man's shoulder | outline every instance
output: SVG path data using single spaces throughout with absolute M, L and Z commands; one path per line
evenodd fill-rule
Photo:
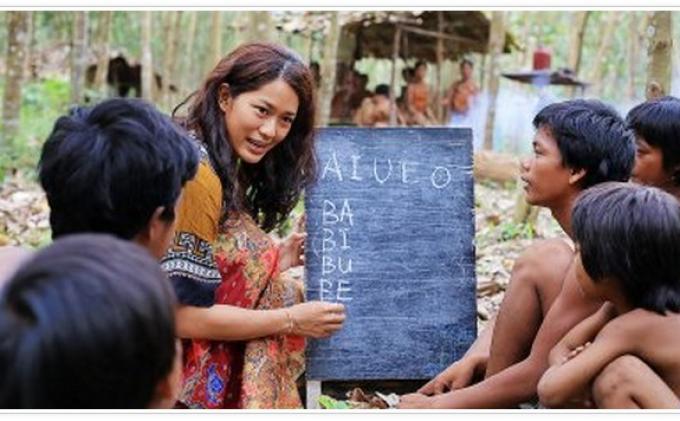
M 556 258 L 566 258 L 570 260 L 573 258 L 574 250 L 568 242 L 559 238 L 553 238 L 551 239 L 543 239 L 535 241 L 521 253 L 520 259 L 538 263 L 543 262 L 547 259 Z
M 518 258 L 515 264 L 517 270 L 525 271 L 529 275 L 543 278 L 548 277 L 556 277 L 563 278 L 574 256 L 574 249 L 565 241 L 558 238 L 534 241 Z

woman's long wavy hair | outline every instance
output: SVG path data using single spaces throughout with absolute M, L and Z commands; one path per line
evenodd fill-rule
M 314 149 L 314 112 L 316 103 L 312 72 L 296 54 L 287 48 L 272 43 L 248 43 L 240 46 L 224 57 L 210 73 L 200 88 L 175 108 L 173 115 L 186 103 L 190 101 L 187 115 L 182 123 L 189 129 L 195 130 L 205 145 L 213 165 L 221 181 L 226 211 L 244 211 L 250 214 L 262 229 L 268 232 L 283 222 L 296 204 L 303 190 L 316 178 L 317 167 Z M 272 149 L 256 165 L 239 161 L 232 148 L 225 126 L 224 114 L 218 105 L 220 84 L 228 83 L 230 96 L 234 98 L 243 93 L 255 90 L 278 79 L 284 80 L 294 91 L 299 98 L 299 108 L 290 130 L 285 139 Z

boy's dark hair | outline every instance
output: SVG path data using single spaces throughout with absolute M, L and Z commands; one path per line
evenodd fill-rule
M 461 67 L 467 64 L 468 65 L 471 67 L 474 67 L 474 63 L 471 59 L 467 58 L 463 58 L 460 62 L 460 64 L 459 64 Z
M 155 260 L 141 247 L 131 242 L 100 234 L 66 236 L 38 253 L 21 268 L 4 287 L 0 295 L 0 394 L 0 408 L 147 408 L 153 399 L 157 384 L 171 372 L 175 356 L 174 295 L 171 285 Z
M 662 314 L 666 311 L 680 312 L 680 233 L 680 203 L 671 195 L 657 188 L 623 183 L 604 183 L 582 192 L 575 205 L 572 218 L 573 230 L 576 242 L 579 246 L 584 269 L 595 282 L 610 277 L 618 282 L 625 297 L 635 306 Z
M 390 89 L 389 85 L 385 84 L 380 84 L 376 86 L 375 90 L 375 94 L 378 95 L 382 95 L 388 98 L 390 97 Z
M 598 100 L 571 100 L 546 106 L 534 117 L 533 124 L 536 129 L 547 129 L 556 142 L 562 158 L 563 166 L 579 170 L 584 169 L 586 173 L 581 183 L 583 189 L 605 181 L 625 181 L 629 179 L 634 164 L 635 148 L 632 132 L 626 128 L 623 120 L 614 109 Z
M 663 166 L 665 170 L 671 172 L 673 181 L 676 185 L 680 185 L 680 99 L 670 96 L 653 99 L 638 105 L 629 111 L 626 120 L 628 127 L 633 130 L 635 134 L 652 146 L 660 149 L 663 156 Z
M 423 66 L 427 67 L 427 62 L 422 60 L 418 60 L 413 67 L 414 70 L 416 70 L 420 67 Z
M 198 163 L 198 153 L 188 136 L 151 105 L 140 100 L 118 98 L 105 101 L 91 108 L 75 107 L 68 116 L 59 117 L 43 148 L 39 165 L 39 178 L 51 209 L 50 220 L 53 238 L 68 234 L 82 232 L 97 232 L 110 233 L 124 239 L 131 239 L 145 227 L 158 207 L 164 207 L 162 217 L 171 222 L 174 218 L 174 207 L 183 185 L 196 174 Z

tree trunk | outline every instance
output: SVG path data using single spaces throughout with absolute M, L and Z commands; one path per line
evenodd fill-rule
M 273 35 L 271 30 L 273 26 L 271 18 L 271 13 L 268 11 L 260 11 L 256 12 L 249 12 L 249 24 L 247 34 L 247 42 L 260 41 L 272 41 Z
M 29 39 L 27 43 L 27 51 L 25 55 L 23 73 L 26 79 L 34 80 L 37 79 L 37 61 L 35 57 L 36 35 L 37 16 L 39 12 L 26 12 L 30 14 L 28 21 L 28 27 L 27 32 L 29 35 Z
M 635 97 L 635 78 L 637 59 L 639 52 L 639 42 L 638 23 L 639 25 L 638 17 L 636 12 L 629 12 L 629 32 L 627 50 L 627 58 L 628 70 L 626 90 L 626 96 L 629 100 L 633 100 Z
M 21 100 L 21 93 L 23 77 L 24 63 L 29 34 L 28 29 L 31 12 L 19 12 L 12 11 L 6 12 L 8 27 L 8 43 L 6 59 L 5 86 L 3 100 L 3 130 L 0 142 L 0 160 L 8 157 L 9 150 L 19 129 Z M 2 176 L 2 168 L 0 168 L 0 176 Z
M 600 37 L 601 41 L 595 58 L 593 68 L 591 74 L 590 81 L 593 85 L 593 90 L 592 94 L 595 96 L 599 96 L 602 90 L 603 80 L 603 68 L 608 55 L 607 52 L 610 48 L 611 43 L 614 31 L 618 26 L 620 13 L 611 11 L 613 12 L 607 12 L 608 15 Z
M 651 27 L 648 51 L 648 62 L 646 92 L 646 98 L 649 99 L 663 96 L 670 92 L 672 69 L 672 44 L 671 11 L 654 11 L 650 23 Z
M 101 12 L 99 25 L 98 38 L 98 58 L 93 88 L 103 96 L 106 96 L 107 90 L 107 80 L 111 33 L 111 25 L 114 12 L 109 11 Z
M 437 38 L 436 43 L 436 68 L 434 104 L 435 116 L 438 124 L 442 124 L 444 117 L 444 109 L 442 105 L 442 69 L 444 57 L 444 42 L 442 38 Z M 444 19 L 442 11 L 437 11 L 438 25 L 438 32 L 443 33 L 444 29 Z
M 195 61 L 192 54 L 196 47 L 194 44 L 195 40 L 198 16 L 198 12 L 194 11 L 189 12 L 189 20 L 186 45 L 183 51 L 184 58 L 183 59 L 182 73 L 183 77 L 183 85 L 184 85 L 180 91 L 186 96 L 196 83 L 197 75 L 195 74 L 197 70 L 195 64 L 194 66 Z
M 493 149 L 493 136 L 495 115 L 496 103 L 496 99 L 499 87 L 499 78 L 500 70 L 499 61 L 505 39 L 504 22 L 504 11 L 493 11 L 490 30 L 488 54 L 489 54 L 487 77 L 488 83 L 488 105 L 487 118 L 485 128 L 483 148 L 487 150 Z
M 583 40 L 590 11 L 579 11 L 577 12 L 572 12 L 571 21 L 571 28 L 568 61 L 568 66 L 578 77 L 581 65 Z M 575 87 L 569 89 L 571 98 L 575 96 L 579 88 Z
M 78 104 L 82 102 L 84 98 L 84 91 L 85 71 L 87 64 L 87 57 L 86 53 L 87 45 L 87 11 L 74 12 L 73 31 L 71 54 L 71 103 Z
M 392 60 L 391 67 L 390 90 L 390 126 L 397 126 L 397 115 L 398 113 L 396 101 L 397 95 L 397 78 L 396 74 L 397 62 L 400 53 L 401 39 L 401 34 L 402 28 L 398 25 L 396 25 L 393 42 Z
M 333 11 L 329 13 L 329 21 L 328 32 L 325 37 L 322 62 L 320 67 L 321 77 L 321 86 L 319 90 L 319 100 L 317 108 L 317 126 L 324 126 L 328 125 L 330 114 L 330 108 L 334 90 L 336 75 L 336 58 L 338 49 L 340 34 L 339 16 L 337 11 Z
M 152 32 L 152 11 L 144 11 L 141 17 L 141 52 L 141 82 L 142 98 L 148 101 L 152 101 L 154 88 L 154 77 L 151 42 Z
M 221 45 L 222 37 L 222 13 L 219 11 L 214 11 L 211 15 L 212 20 L 211 25 L 211 32 L 210 36 L 211 48 L 207 58 L 205 66 L 206 70 L 205 73 L 211 71 L 221 58 L 222 54 L 222 49 Z
M 178 50 L 179 36 L 181 21 L 181 11 L 170 12 L 165 16 L 164 31 L 166 35 L 165 44 L 162 66 L 162 72 L 161 101 L 163 107 L 167 109 L 171 107 L 171 92 L 170 87 L 173 83 L 175 79 L 177 62 L 176 51 Z
M 571 30 L 569 48 L 568 67 L 574 71 L 574 74 L 578 75 L 580 69 L 582 54 L 582 45 L 588 18 L 590 13 L 589 11 L 579 11 L 577 12 L 572 12 L 571 21 Z

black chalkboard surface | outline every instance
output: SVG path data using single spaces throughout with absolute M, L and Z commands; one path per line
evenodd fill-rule
M 381 129 L 328 128 L 318 130 L 317 153 L 319 164 L 319 180 L 306 196 L 307 231 L 306 266 L 307 298 L 345 303 L 348 319 L 342 330 L 330 339 L 310 340 L 307 352 L 307 380 L 324 381 L 330 380 L 429 379 L 462 356 L 476 336 L 476 317 L 472 153 L 471 131 L 467 129 L 439 128 L 389 128 Z

